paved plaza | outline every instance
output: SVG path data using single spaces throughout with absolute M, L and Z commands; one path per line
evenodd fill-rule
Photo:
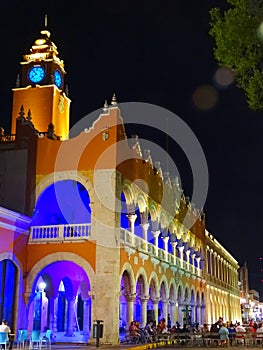
M 155 349 L 157 348 L 161 350 L 164 349 L 176 349 L 174 348 L 181 349 L 193 349 L 206 350 L 209 348 L 205 347 L 179 347 L 173 344 L 163 345 L 165 344 L 159 344 L 153 343 L 155 344 L 145 344 L 137 345 L 121 344 L 116 346 L 106 345 L 101 345 L 98 347 L 94 346 L 96 345 L 84 344 L 60 344 L 52 345 L 52 349 L 63 350 L 77 349 L 82 350 L 92 350 L 100 349 L 103 350 L 114 350 L 112 349 L 121 350 L 140 350 Z M 234 349 L 238 350 L 242 348 L 243 350 L 250 349 L 252 348 L 250 346 L 250 348 L 245 346 L 239 347 L 234 346 Z M 228 347 L 229 350 L 233 347 Z M 219 345 L 218 348 L 222 348 Z M 212 348 L 216 350 L 216 347 Z
M 84 350 L 82 349 L 89 350 L 114 350 L 112 349 L 121 350 L 140 350 L 155 349 L 157 348 L 161 350 L 164 349 L 194 349 L 205 350 L 209 349 L 223 348 L 220 346 L 209 347 L 191 346 L 179 346 L 170 342 L 166 343 L 161 341 L 157 343 L 137 344 L 129 344 L 123 343 L 114 346 L 110 345 L 100 344 L 97 348 L 96 344 L 72 343 L 59 343 L 52 345 L 52 350 L 66 350 L 75 349 Z M 253 348 L 255 349 L 263 347 L 261 346 L 253 346 L 249 347 L 244 345 L 236 346 L 230 346 L 226 349 L 240 350 L 240 349 L 244 350 Z

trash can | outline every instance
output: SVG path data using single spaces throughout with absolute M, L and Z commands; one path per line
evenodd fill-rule
M 103 324 L 97 324 L 99 323 L 93 325 L 93 338 L 102 338 L 103 336 Z
M 94 320 L 93 329 L 93 338 L 96 338 L 96 347 L 100 346 L 99 345 L 99 339 L 102 338 L 103 338 L 103 323 L 102 325 L 103 321 L 101 320 Z

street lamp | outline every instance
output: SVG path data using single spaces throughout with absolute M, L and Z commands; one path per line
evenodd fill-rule
M 46 287 L 46 283 L 43 281 L 39 283 L 38 286 L 39 291 L 42 292 L 44 291 Z

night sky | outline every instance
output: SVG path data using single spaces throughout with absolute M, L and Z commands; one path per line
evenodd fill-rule
M 226 9 L 226 1 L 192 0 L 188 1 L 178 0 L 105 1 L 97 0 L 67 2 L 69 1 L 5 1 L 0 4 L 1 53 L 0 58 L 1 70 L 0 93 L 0 124 L 10 131 L 12 93 L 23 55 L 26 54 L 44 26 L 44 15 L 48 14 L 48 26 L 52 40 L 58 47 L 59 57 L 65 61 L 66 77 L 71 101 L 71 125 L 89 113 L 102 107 L 105 99 L 111 100 L 112 93 L 116 93 L 119 102 L 145 102 L 157 105 L 170 110 L 187 123 L 198 139 L 205 153 L 209 172 L 209 189 L 205 207 L 207 228 L 237 260 L 241 266 L 247 261 L 250 279 L 250 288 L 257 289 L 263 297 L 259 259 L 262 254 L 262 221 L 263 216 L 262 197 L 263 191 L 262 187 L 263 171 L 262 159 L 263 143 L 263 113 L 249 110 L 243 93 L 232 82 L 229 72 L 225 75 L 216 74 L 218 67 L 213 55 L 213 40 L 209 35 L 209 10 L 216 5 Z M 191 169 L 183 152 L 175 145 L 169 141 L 167 146 L 178 168 L 185 194 L 191 197 L 192 185 Z M 127 134 L 136 132 L 146 138 L 149 131 L 137 130 L 135 125 L 127 128 Z

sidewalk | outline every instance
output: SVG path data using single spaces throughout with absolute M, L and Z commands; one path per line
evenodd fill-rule
M 69 350 L 73 349 L 84 350 L 115 350 L 113 349 L 120 350 L 137 350 L 158 349 L 156 348 L 163 349 L 168 348 L 173 349 L 177 348 L 179 350 L 186 348 L 187 349 L 191 349 L 206 350 L 211 349 L 222 348 L 219 346 L 204 347 L 196 346 L 180 346 L 176 345 L 171 341 L 160 341 L 156 343 L 137 344 L 133 344 L 121 343 L 117 345 L 112 345 L 100 344 L 97 348 L 96 344 L 82 343 L 59 343 L 52 345 L 52 349 L 57 350 Z M 254 348 L 262 347 L 263 346 L 249 346 L 243 345 L 241 346 L 229 346 L 227 349 L 229 350 L 233 349 L 241 350 L 239 349 L 246 350 L 250 350 Z
M 95 344 L 86 344 L 62 343 L 58 343 L 56 344 L 52 345 L 52 349 L 63 350 L 77 349 L 82 350 L 82 349 L 91 350 L 111 350 L 115 349 L 122 350 L 134 350 L 132 349 L 141 350 L 148 349 L 157 348 L 156 344 L 146 343 L 148 344 L 131 344 L 123 343 L 116 345 L 99 344 L 97 348 Z M 159 348 L 164 346 L 163 345 L 165 344 L 160 344 Z
M 131 345 L 127 344 L 122 344 L 113 346 L 111 345 L 101 345 L 97 348 L 96 345 L 85 344 L 60 344 L 52 345 L 52 350 L 69 350 L 73 349 L 82 350 L 117 350 L 137 350 L 158 349 L 156 348 L 162 349 L 166 348 L 179 349 L 191 349 L 206 350 L 210 348 L 208 347 L 179 347 L 172 344 L 167 344 L 162 342 L 158 342 L 160 343 L 140 344 L 136 345 L 132 344 Z M 229 347 L 226 349 L 231 350 L 231 348 L 233 348 L 239 350 L 242 348 L 242 350 L 250 350 L 254 347 L 248 347 L 244 346 L 240 347 L 233 346 L 235 347 Z M 211 347 L 211 349 L 222 348 L 219 346 L 217 347 Z
M 52 344 L 52 349 L 61 350 L 79 349 L 80 350 L 84 349 L 89 350 L 111 350 L 115 349 L 122 350 L 142 350 L 159 348 L 168 347 L 174 347 L 174 345 L 170 344 L 170 345 L 165 342 L 159 342 L 157 343 L 135 344 L 134 344 L 121 343 L 117 345 L 113 345 L 99 344 L 98 348 L 95 344 L 71 343 L 60 343 Z M 200 347 L 197 349 L 202 350 Z

